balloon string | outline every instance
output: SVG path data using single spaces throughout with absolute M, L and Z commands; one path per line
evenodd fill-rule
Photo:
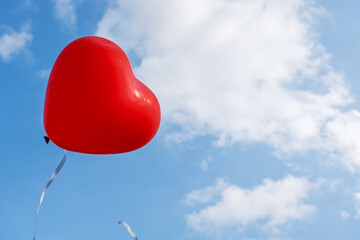
M 40 201 L 37 209 L 36 216 L 36 220 L 35 227 L 34 231 L 33 240 L 36 240 L 36 235 L 38 223 L 38 219 L 39 211 L 43 201 L 44 196 L 46 192 L 55 179 L 58 174 L 62 168 L 66 161 L 67 155 L 67 153 L 65 149 L 65 154 L 62 160 L 57 167 L 54 172 L 50 179 L 46 185 L 41 195 Z
M 127 223 L 128 222 L 122 221 L 117 222 L 121 225 L 123 225 L 126 229 L 133 240 L 138 240 L 138 239 L 134 233 L 131 228 Z

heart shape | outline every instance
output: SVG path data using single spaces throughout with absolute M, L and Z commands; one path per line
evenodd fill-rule
M 155 136 L 160 124 L 160 108 L 158 100 L 152 91 L 137 79 L 133 73 L 130 62 L 123 50 L 117 45 L 111 41 L 100 37 L 90 36 L 77 39 L 65 47 L 56 60 L 50 75 L 45 98 L 44 113 L 44 125 L 46 133 L 55 144 L 64 149 L 76 152 L 94 154 L 111 154 L 128 152 L 139 148 L 145 145 Z

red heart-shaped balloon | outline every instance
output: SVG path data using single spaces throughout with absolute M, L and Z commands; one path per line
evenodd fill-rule
M 120 47 L 111 41 L 103 38 L 91 36 L 77 39 L 65 47 L 58 57 L 51 71 L 46 93 L 44 111 L 44 125 L 46 133 L 53 142 L 60 147 L 71 151 L 94 154 L 111 154 L 127 152 L 137 149 L 145 145 L 155 136 L 160 124 L 160 108 L 158 100 L 151 90 L 142 83 L 134 76 L 131 65 L 126 55 Z

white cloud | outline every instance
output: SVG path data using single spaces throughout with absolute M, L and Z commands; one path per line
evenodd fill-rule
M 208 169 L 208 161 L 204 160 L 203 159 L 199 165 L 200 167 L 203 171 L 207 171 Z
M 225 189 L 229 187 L 229 184 L 223 179 L 220 178 L 216 180 L 216 182 L 215 186 L 211 186 L 201 190 L 195 190 L 187 194 L 185 199 L 184 202 L 188 205 L 192 205 L 200 203 L 208 203 L 213 200 L 214 197 L 220 195 L 221 192 Z
M 354 196 L 355 203 L 356 213 L 355 218 L 360 218 L 360 192 L 356 192 Z
M 22 0 L 17 9 L 17 11 L 31 10 L 32 11 L 38 11 L 38 8 L 35 3 L 34 0 Z
M 344 220 L 348 219 L 351 215 L 350 214 L 350 213 L 344 210 L 341 210 L 340 213 L 340 217 Z
M 343 180 L 341 179 L 337 179 L 339 178 L 328 181 L 329 189 L 330 191 L 334 193 L 337 192 L 340 187 L 339 184 L 340 186 L 343 182 Z
M 183 141 L 200 135 L 209 134 L 218 138 L 214 143 L 220 146 L 236 142 L 259 142 L 269 144 L 281 155 L 317 150 L 338 158 L 351 170 L 360 169 L 360 139 L 351 128 L 360 126 L 360 113 L 356 111 L 345 112 L 340 109 L 353 101 L 345 82 L 343 75 L 332 68 L 329 61 L 330 56 L 319 42 L 315 28 L 318 15 L 324 13 L 323 8 L 314 6 L 313 1 L 303 0 L 245 0 L 239 1 L 217 0 L 175 0 L 171 1 L 159 0 L 154 1 L 136 0 L 132 1 L 112 0 L 99 24 L 95 35 L 111 38 L 127 51 L 134 50 L 143 61 L 135 70 L 137 76 L 154 90 L 160 101 L 165 125 L 174 124 L 181 126 L 182 130 L 172 134 L 168 139 Z
M 50 75 L 51 69 L 42 69 L 44 70 L 39 70 L 37 73 L 37 75 L 39 78 L 48 79 Z
M 337 115 L 334 119 L 326 124 L 325 134 L 327 134 L 325 145 L 326 150 L 333 153 L 340 152 L 342 157 L 341 160 L 350 170 L 354 171 L 360 168 L 360 138 L 358 134 L 360 130 L 360 112 L 355 110 L 346 113 L 342 113 Z
M 25 51 L 31 42 L 33 38 L 33 36 L 30 32 L 30 25 L 26 23 L 19 32 L 14 31 L 13 29 L 7 26 L 0 26 L 0 31 L 1 29 L 0 36 L 0 56 L 3 61 L 9 61 L 22 52 Z
M 262 185 L 257 186 L 252 189 L 245 189 L 235 185 L 231 185 L 223 180 L 219 178 L 215 186 L 200 190 L 193 191 L 187 195 L 185 202 L 192 204 L 197 202 L 202 203 L 208 203 L 214 200 L 216 197 L 221 199 L 197 212 L 194 212 L 186 216 L 189 226 L 196 230 L 203 232 L 213 232 L 212 229 L 222 229 L 240 226 L 244 227 L 249 224 L 259 220 L 265 220 L 266 226 L 275 227 L 287 223 L 292 220 L 305 218 L 312 214 L 316 211 L 316 207 L 306 204 L 303 202 L 308 196 L 309 191 L 317 187 L 319 185 L 310 182 L 305 178 L 299 178 L 289 175 L 283 179 L 276 181 L 269 179 L 264 179 Z
M 213 159 L 211 156 L 206 157 L 208 158 L 202 159 L 202 160 L 199 165 L 200 167 L 203 171 L 207 171 L 209 167 L 209 163 L 214 160 Z
M 75 10 L 75 1 L 73 0 L 53 0 L 55 3 L 55 16 L 64 24 L 68 27 L 73 27 L 76 23 L 77 18 Z

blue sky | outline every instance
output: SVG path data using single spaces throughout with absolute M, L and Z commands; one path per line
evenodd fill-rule
M 45 197 L 39 218 L 38 239 L 130 239 L 126 231 L 117 224 L 118 219 L 127 221 L 140 239 L 209 240 L 292 239 L 296 240 L 327 239 L 358 239 L 360 215 L 360 149 L 359 60 L 358 1 L 256 0 L 229 1 L 225 0 L 174 0 L 170 1 L 120 0 L 64 0 L 42 1 L 27 0 L 23 1 L 4 1 L 0 3 L 0 132 L 1 155 L 0 162 L 0 239 L 12 240 L 32 238 L 36 209 L 43 188 L 63 156 L 63 150 L 52 144 L 46 145 L 43 139 L 45 133 L 42 122 L 43 106 L 48 75 L 58 54 L 71 41 L 82 36 L 97 35 L 111 39 L 124 49 L 133 65 L 136 76 L 153 90 L 159 99 L 162 110 L 162 121 L 158 134 L 148 145 L 134 152 L 116 155 L 89 155 L 70 152 L 66 164 Z

